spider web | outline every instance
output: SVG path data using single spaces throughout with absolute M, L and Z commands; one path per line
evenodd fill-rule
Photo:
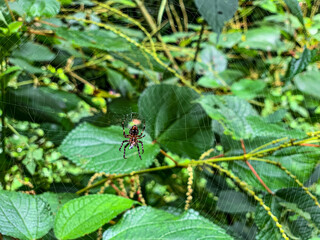
M 220 226 L 226 224 L 221 220 L 219 222 L 220 217 L 219 212 L 211 210 L 216 209 L 216 202 L 211 203 L 211 208 L 207 208 L 210 204 L 205 201 L 211 201 L 212 198 L 208 198 L 207 193 L 203 192 L 202 194 L 197 193 L 197 198 L 193 198 L 191 202 L 190 208 L 196 208 L 205 217 L 212 220 Z M 113 113 L 113 124 L 119 124 L 119 126 L 124 119 L 130 126 L 134 121 L 142 119 L 135 107 L 119 104 Z M 257 230 L 255 226 L 246 225 L 246 222 L 240 222 L 235 217 L 235 219 L 231 216 L 230 222 L 236 221 L 231 228 L 243 228 L 244 236 L 250 236 L 245 232 L 254 232 Z M 249 21 L 248 22 L 249 29 L 256 24 L 256 22 L 261 21 L 265 18 L 267 13 L 255 5 L 254 9 L 256 12 L 255 18 Z M 155 15 L 159 11 L 160 1 L 145 1 L 145 5 L 151 14 Z M 190 23 L 194 22 L 199 15 L 195 10 L 195 8 L 190 8 L 186 7 L 186 12 L 188 16 L 188 22 Z M 301 114 L 293 123 L 292 127 L 296 127 L 298 121 L 305 119 L 307 119 L 311 122 L 316 122 L 320 121 L 317 117 L 311 118 L 310 115 L 301 117 Z M 172 34 L 172 30 L 168 24 L 161 29 L 162 36 L 166 36 Z M 308 104 L 305 99 L 311 97 L 300 93 L 303 97 L 303 100 L 299 102 L 300 106 L 306 109 L 308 108 Z M 106 124 L 104 120 L 89 119 L 85 121 L 95 124 L 102 125 Z M 65 186 L 67 192 L 71 188 L 77 188 L 77 182 L 72 182 Z M 207 180 L 206 185 L 208 189 L 215 189 L 217 182 L 208 182 Z M 180 6 L 178 1 L 169 1 L 179 13 Z M 185 199 L 178 199 L 179 203 L 175 204 L 183 210 L 185 203 Z M 237 198 L 233 199 L 227 198 L 231 205 L 235 205 L 239 204 Z M 100 77 L 96 75 L 91 78 L 87 78 L 86 81 L 93 82 Z M 112 22 L 121 25 L 127 25 L 121 20 L 116 21 L 113 17 Z M 259 60 L 266 61 L 265 56 L 261 55 L 258 55 L 254 57 Z M 249 68 L 247 69 L 253 68 L 240 62 L 241 68 L 238 70 Z M 225 139 L 231 147 L 238 147 L 229 139 Z M 44 129 L 46 133 L 55 132 L 53 129 L 40 127 Z M 230 50 L 226 49 L 221 49 L 219 50 L 227 55 Z M 181 126 L 182 130 L 187 131 L 189 130 L 186 124 Z M 165 21 L 169 19 L 165 11 L 162 20 Z M 273 93 L 269 93 L 265 96 L 265 100 L 271 98 Z M 64 62 L 59 65 L 55 64 L 55 68 L 64 67 Z M 205 171 L 198 173 L 204 180 Z M 132 14 L 132 10 L 124 10 L 123 13 Z M 289 104 L 287 99 L 291 96 L 284 96 L 287 106 Z M 5 102 L 14 109 L 15 105 L 9 102 Z M 208 43 L 208 39 L 205 39 L 202 48 Z M 183 101 L 183 99 L 176 98 L 180 105 Z M 202 209 L 198 205 L 206 203 Z M 190 143 L 187 137 L 186 137 L 184 142 Z M 88 183 L 88 179 L 84 177 L 83 181 Z M 213 198 L 217 202 L 218 196 L 214 196 Z M 182 23 L 183 23 L 183 16 L 179 16 Z M 167 69 L 164 74 L 171 74 Z M 19 122 L 12 120 L 15 124 L 19 125 Z M 27 108 L 25 110 L 28 112 L 33 109 Z M 178 29 L 179 27 L 176 23 L 174 28 Z M 313 98 L 314 102 L 318 102 L 317 98 Z M 79 87 L 75 82 L 73 87 Z M 153 109 L 157 109 L 158 106 L 153 106 Z M 194 117 L 198 118 L 197 111 Z M 96 238 L 88 236 L 91 240 Z M 20 138 L 17 134 L 14 138 Z M 172 122 L 178 119 L 171 119 Z M 148 117 L 144 120 L 148 122 Z M 259 144 L 264 144 L 262 140 Z M 26 39 L 24 41 L 26 42 L 30 39 Z M 67 134 L 69 131 L 63 131 Z M 217 148 L 214 144 L 212 147 Z M 251 91 L 255 91 L 254 87 Z M 159 99 L 160 103 L 163 99 Z M 29 112 L 30 117 L 33 116 Z M 42 137 L 46 138 L 46 134 Z M 203 148 L 203 152 L 207 150 Z M 60 182 L 63 186 L 64 182 Z M 176 104 L 174 101 L 172 104 Z M 249 148 L 251 146 L 245 146 Z M 198 127 L 201 128 L 200 124 Z M 49 111 L 48 111 L 50 113 L 54 113 Z M 64 138 L 63 136 L 60 140 Z

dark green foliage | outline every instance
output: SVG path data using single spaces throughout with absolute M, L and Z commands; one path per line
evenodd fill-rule
M 118 152 L 123 140 L 129 140 L 123 137 L 122 132 L 122 128 L 118 126 L 114 126 L 102 129 L 86 123 L 79 126 L 71 132 L 63 142 L 59 150 L 67 157 L 75 163 L 83 168 L 97 172 L 116 173 L 128 173 L 137 170 L 149 167 L 152 163 L 154 157 L 159 152 L 159 148 L 157 144 L 151 144 L 152 140 L 148 135 L 143 139 L 144 145 L 144 154 L 142 154 L 142 149 L 140 148 L 142 159 L 141 161 L 139 158 L 138 152 L 136 146 L 132 149 L 126 148 L 126 159 L 123 159 L 123 151 L 124 147 L 127 143 L 124 144 L 122 148 L 122 152 Z M 84 149 L 79 153 L 79 148 Z M 128 128 L 126 132 L 128 135 Z
M 50 209 L 49 205 L 44 199 L 39 196 L 32 196 L 16 192 L 4 191 L 0 191 L 0 231 L 2 234 L 11 236 L 16 238 L 25 240 L 30 239 L 37 239 L 43 236 L 52 228 L 53 224 L 53 218 Z
M 109 239 L 135 239 L 143 237 L 143 238 L 172 239 L 182 238 L 195 239 L 201 238 L 222 239 L 232 239 L 230 236 L 226 234 L 224 230 L 202 217 L 197 213 L 191 210 L 179 216 L 161 210 L 157 210 L 150 207 L 140 207 L 127 212 L 119 223 L 115 226 L 110 228 L 104 233 L 103 238 L 104 240 Z
M 213 31 L 219 34 L 221 32 L 223 25 L 224 27 L 225 22 L 232 18 L 237 9 L 238 5 L 238 1 L 236 0 L 227 1 L 211 0 L 196 0 L 195 2 L 198 9 L 198 10 L 208 23 L 211 27 Z
M 60 208 L 55 219 L 54 230 L 55 234 L 58 239 L 74 239 L 82 236 L 89 233 L 93 232 L 106 223 L 125 210 L 130 208 L 135 202 L 129 199 L 123 198 L 116 196 L 115 195 L 103 195 L 96 195 L 84 196 L 70 201 Z
M 211 124 L 209 119 L 199 104 L 195 103 L 195 100 L 200 97 L 196 92 L 189 88 L 183 87 L 178 87 L 170 85 L 156 85 L 145 90 L 141 96 L 139 102 L 139 108 L 142 119 L 146 121 L 146 130 L 155 141 L 165 147 L 168 151 L 173 152 L 182 156 L 187 156 L 193 158 L 199 157 L 201 153 L 213 146 L 213 136 L 211 130 Z
M 72 0 L 0 0 L 0 239 L 116 239 L 214 239 L 265 240 L 282 238 L 300 240 L 314 239 L 320 234 L 319 187 L 319 145 L 320 89 L 319 59 L 320 24 L 319 5 L 316 1 L 304 0 L 267 1 L 223 0 L 120 0 L 112 1 Z M 136 125 L 140 134 L 145 126 L 143 141 L 144 153 L 140 142 L 141 160 L 136 146 L 126 147 L 126 160 L 124 154 L 125 143 L 119 151 L 122 141 L 136 141 L 134 132 L 128 139 L 123 136 L 122 121 L 127 135 L 131 126 Z

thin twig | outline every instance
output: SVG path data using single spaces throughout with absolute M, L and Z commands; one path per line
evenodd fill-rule
M 2 153 L 2 155 L 5 156 L 5 145 L 6 129 L 6 125 L 5 118 L 6 114 L 5 107 L 6 109 L 5 102 L 5 88 L 3 79 L 0 79 L 1 81 L 1 91 L 2 109 L 1 121 L 2 125 L 1 135 Z M 3 68 L 2 62 L 0 62 L 0 73 L 4 72 L 5 70 Z
M 144 5 L 140 0 L 135 0 L 139 8 L 143 15 L 150 27 L 152 31 L 156 32 L 157 30 L 158 29 L 156 24 L 152 17 L 147 10 Z M 169 59 L 173 65 L 173 66 L 177 71 L 179 68 L 175 60 L 166 46 L 166 45 L 163 40 L 160 33 L 158 33 L 157 36 L 158 40 L 162 43 L 163 49 L 166 55 Z
M 176 166 L 178 165 L 178 162 L 176 161 L 164 151 L 165 150 L 160 149 L 160 152 L 166 157 L 173 161 Z
M 164 9 L 165 11 L 165 5 L 166 7 L 167 0 L 162 0 L 160 6 L 158 13 L 157 21 L 159 28 L 161 25 L 162 20 Z
M 128 196 L 119 189 L 115 184 L 111 182 L 110 185 L 117 193 L 119 195 L 123 197 L 128 198 Z
M 8 9 L 13 20 L 13 21 L 17 21 L 16 20 L 12 11 L 10 8 L 9 3 L 8 5 L 8 0 L 5 0 L 6 5 Z
M 195 67 L 197 60 L 198 55 L 200 51 L 200 46 L 205 27 L 205 23 L 203 20 L 202 24 L 199 37 L 197 43 L 197 45 L 195 55 L 193 60 L 193 64 L 191 72 L 191 80 L 193 84 L 195 81 L 196 76 L 195 73 Z
M 248 166 L 252 172 L 263 186 L 268 192 L 269 193 L 273 195 L 274 195 L 274 194 L 264 182 L 257 173 L 253 167 L 246 158 L 246 150 L 243 139 L 240 140 L 241 144 L 244 154 L 245 158 L 245 162 Z
M 170 10 L 169 7 L 168 2 L 166 5 L 166 11 L 169 21 L 171 28 L 171 29 L 174 33 L 178 31 L 177 30 L 175 27 L 173 18 Z
M 75 73 L 71 71 L 68 71 L 70 72 L 66 72 L 68 73 L 73 77 L 81 82 L 90 86 L 95 89 L 97 88 L 92 84 L 83 78 L 79 76 Z
M 171 4 L 169 5 L 175 19 L 178 27 L 179 32 L 183 32 L 183 29 L 182 24 L 179 17 L 177 12 L 173 4 Z
M 183 0 L 179 0 L 180 7 L 182 12 L 184 23 L 185 32 L 189 31 L 188 30 L 188 17 L 184 3 L 184 1 Z

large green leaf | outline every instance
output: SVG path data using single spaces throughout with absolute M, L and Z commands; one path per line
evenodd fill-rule
M 297 17 L 301 24 L 304 26 L 303 14 L 301 9 L 299 5 L 299 1 L 297 0 L 284 0 L 287 5 L 289 8 L 292 14 Z
M 217 239 L 221 240 L 232 239 L 229 235 L 226 234 L 224 230 L 198 214 L 197 212 L 190 210 L 182 215 L 178 216 L 161 210 L 154 209 L 150 207 L 140 207 L 129 211 L 126 213 L 119 223 L 105 231 L 103 235 L 103 240 L 120 239 L 165 239 Z
M 320 156 L 320 150 L 316 148 L 312 147 L 291 147 L 289 148 L 283 149 L 275 152 L 273 155 L 268 157 L 268 159 L 279 162 L 292 173 L 302 182 L 304 182 L 309 178 L 313 171 L 317 163 Z M 291 186 L 297 186 L 294 180 L 290 177 L 282 170 L 276 166 L 267 163 L 254 161 L 249 161 L 261 178 L 271 190 L 277 190 L 281 188 L 285 188 Z M 253 174 L 247 165 L 243 162 L 234 162 L 230 165 L 232 166 L 232 171 L 239 177 L 255 188 L 265 191 L 264 188 Z
M 232 18 L 238 7 L 238 1 L 236 0 L 195 0 L 196 5 L 199 11 L 203 17 L 208 23 L 212 28 L 214 32 L 219 33 L 220 33 L 223 27 L 225 22 Z
M 209 148 L 213 146 L 213 135 L 211 128 L 210 120 L 199 104 L 193 102 L 200 96 L 193 90 L 186 87 L 179 87 L 171 85 L 154 85 L 145 90 L 140 97 L 139 102 L 139 111 L 141 115 L 146 121 L 146 129 L 152 138 L 154 140 L 170 152 L 184 156 L 195 158 L 199 157 L 201 153 Z
M 128 147 L 126 150 L 126 159 L 123 158 L 123 149 L 126 143 L 122 146 L 122 150 L 120 153 L 119 149 L 123 140 L 128 140 L 123 137 L 122 128 L 118 126 L 113 126 L 106 128 L 99 128 L 86 123 L 84 123 L 73 130 L 64 140 L 60 147 L 60 151 L 67 157 L 75 163 L 83 168 L 97 172 L 116 173 L 127 173 L 144 168 L 150 167 L 155 157 L 159 152 L 159 147 L 157 144 L 153 144 L 151 139 L 148 134 L 142 140 L 144 147 L 144 152 L 142 155 L 142 149 L 140 148 L 142 160 L 140 160 L 136 146 L 131 151 Z
M 14 2 L 10 2 L 10 8 L 17 13 L 22 17 L 25 17 L 25 15 L 31 17 L 52 17 L 59 13 L 60 7 L 60 3 L 56 0 L 18 0 Z
M 131 49 L 130 44 L 124 39 L 113 33 L 113 32 L 100 29 L 98 30 L 92 30 L 84 31 L 74 30 L 67 28 L 55 28 L 56 34 L 70 42 L 75 45 L 83 47 L 88 47 L 102 50 L 107 51 L 126 51 Z
M 69 119 L 60 115 L 76 108 L 80 100 L 77 96 L 71 93 L 66 92 L 52 89 L 48 87 L 40 87 L 36 88 L 32 87 L 22 87 L 17 89 L 9 88 L 6 94 L 7 114 L 19 120 L 24 120 L 41 123 L 42 122 L 50 122 L 54 123 L 61 124 L 67 128 L 69 125 Z
M 133 200 L 113 195 L 103 194 L 99 195 L 91 195 L 85 196 L 72 200 L 68 202 L 60 208 L 55 219 L 54 230 L 55 234 L 58 239 L 74 239 L 80 237 L 84 235 L 92 232 L 96 230 L 124 211 L 130 208 L 135 202 Z
M 224 128 L 225 133 L 230 134 L 236 139 L 244 139 L 250 137 L 252 133 L 252 129 L 246 119 L 247 116 L 255 116 L 258 114 L 247 101 L 243 99 L 233 96 L 226 96 L 220 97 L 212 95 L 208 95 L 199 99 L 198 101 L 206 112 L 211 118 L 220 122 Z
M 298 89 L 304 93 L 308 94 L 319 99 L 320 99 L 320 94 L 319 96 L 320 90 L 320 71 L 306 71 L 308 72 L 301 73 L 295 76 L 294 81 L 294 82 Z
M 53 223 L 53 218 L 48 203 L 44 201 L 41 197 L 15 192 L 4 191 L 0 191 L 0 232 L 4 235 L 6 235 L 25 240 L 26 239 L 36 239 L 40 238 L 46 234 L 52 227 Z
M 26 59 L 24 60 L 33 61 L 50 61 L 56 56 L 47 47 L 33 42 L 27 42 L 21 45 L 20 45 L 18 49 L 17 49 L 12 53 L 12 57 Z

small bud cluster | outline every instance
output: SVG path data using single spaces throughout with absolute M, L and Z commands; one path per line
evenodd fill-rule
M 192 196 L 193 188 L 192 190 L 193 178 L 193 169 L 191 165 L 189 165 L 187 169 L 188 171 L 189 176 L 188 181 L 187 191 L 186 195 L 187 197 L 185 205 L 185 210 L 188 210 L 190 206 L 190 204 L 192 200 Z

